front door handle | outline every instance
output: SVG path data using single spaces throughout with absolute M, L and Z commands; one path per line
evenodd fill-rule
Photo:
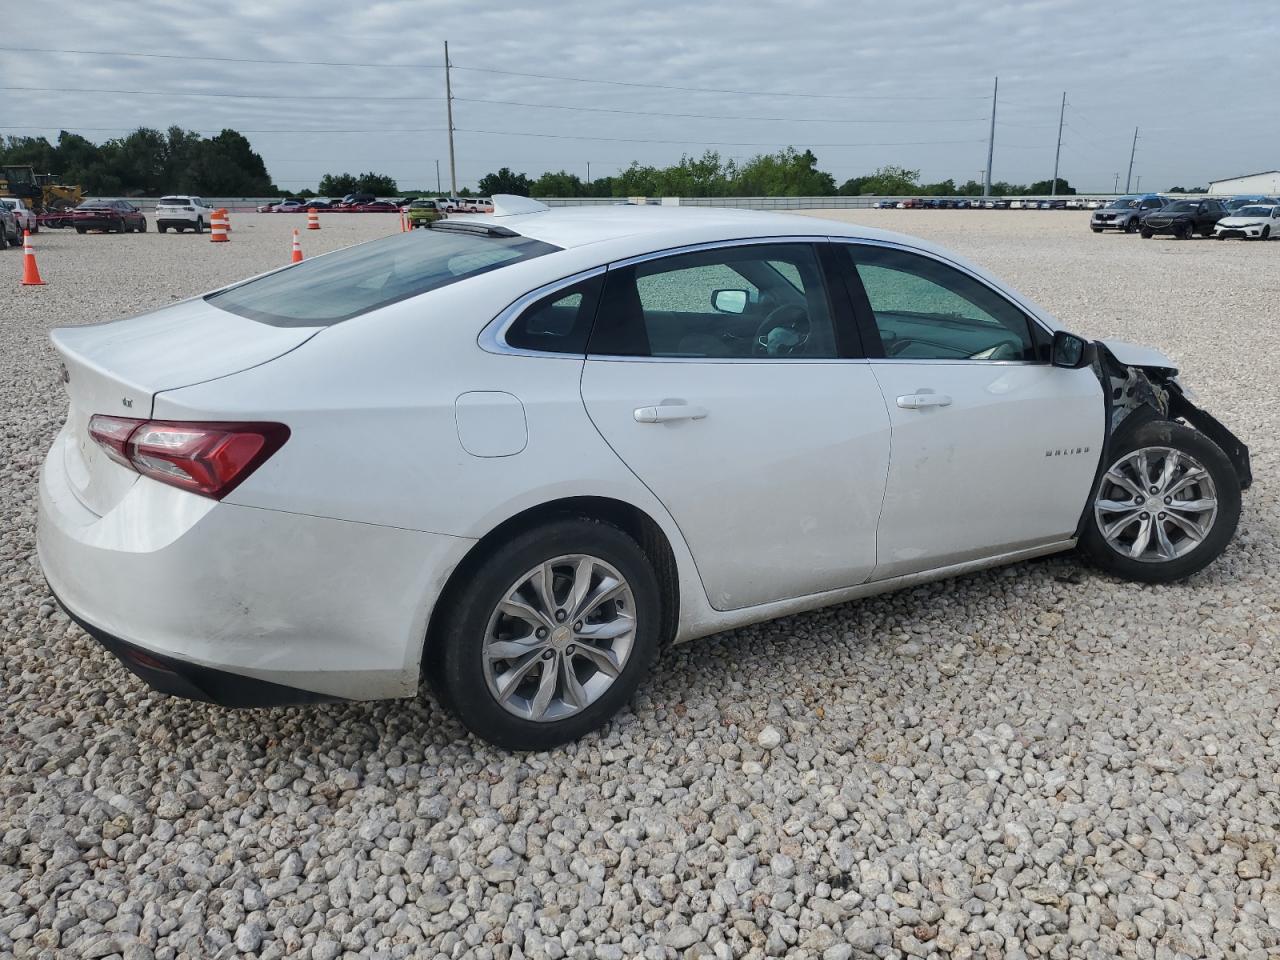
M 952 398 L 946 395 L 931 393 L 918 393 L 899 396 L 896 401 L 898 407 L 905 409 L 920 409 L 932 407 L 942 407 L 951 405 Z
M 706 418 L 709 411 L 704 407 L 685 404 L 664 403 L 658 405 L 635 408 L 634 413 L 635 420 L 640 423 L 662 423 L 686 420 L 696 420 Z

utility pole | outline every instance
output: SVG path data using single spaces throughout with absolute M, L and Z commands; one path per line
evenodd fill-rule
M 1140 175 L 1136 178 L 1135 187 L 1135 191 L 1140 193 L 1140 183 L 1141 177 Z
M 1057 145 L 1055 153 L 1055 160 L 1053 178 L 1051 184 L 1051 196 L 1056 196 L 1056 187 L 1059 169 L 1059 164 L 1065 108 L 1066 93 L 1064 91 L 1061 104 L 1058 131 Z
M 983 197 L 991 196 L 992 168 L 998 87 L 998 78 L 996 76 L 993 91 L 987 163 L 984 179 Z
M 1135 131 L 1132 145 L 1127 178 L 1126 179 L 1126 193 L 1130 193 L 1130 184 L 1131 186 L 1134 157 L 1136 150 L 1136 144 L 1138 137 L 1138 127 L 1135 127 Z
M 588 159 L 586 162 L 586 183 L 589 189 L 591 183 L 590 162 Z
M 437 181 L 437 193 L 439 194 L 442 188 L 441 187 L 440 170 L 439 159 L 436 159 L 435 162 Z
M 1114 175 L 1113 194 L 1118 195 L 1118 181 L 1119 175 L 1117 171 Z
M 451 196 L 457 196 L 456 166 L 454 142 L 454 127 L 452 113 L 452 103 L 450 65 L 447 39 L 444 43 L 444 51 L 448 131 L 449 156 L 451 180 Z

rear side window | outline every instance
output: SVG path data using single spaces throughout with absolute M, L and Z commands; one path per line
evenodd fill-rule
M 192 202 L 191 198 L 172 196 L 167 197 L 162 197 L 159 202 L 160 205 L 173 206 L 181 206 L 190 205 Z
M 592 323 L 594 319 L 603 277 L 598 276 L 556 291 L 537 301 L 526 309 L 507 329 L 505 340 L 510 347 L 545 352 L 585 355 Z
M 502 236 L 447 230 L 429 230 L 397 234 L 296 264 L 277 272 L 210 294 L 204 299 L 212 305 L 266 324 L 284 327 L 329 326 L 389 304 L 528 259 L 556 251 L 559 247 L 518 235 Z

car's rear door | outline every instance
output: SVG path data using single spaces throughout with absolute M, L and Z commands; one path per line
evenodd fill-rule
M 875 532 L 888 468 L 889 420 L 873 374 L 851 345 L 847 297 L 830 298 L 821 267 L 821 243 L 790 240 L 716 245 L 610 265 L 580 384 L 585 407 L 606 442 L 671 513 L 687 542 L 713 607 L 733 609 L 855 585 L 870 577 L 876 561 Z
M 1018 305 L 974 275 L 934 255 L 887 244 L 837 243 L 840 268 L 848 283 L 874 373 L 892 421 L 892 453 L 887 488 L 878 531 L 877 580 L 1059 543 L 1071 539 L 1091 490 L 1104 432 L 1104 404 L 1100 385 L 1092 369 L 1061 369 L 1048 364 L 1049 334 Z

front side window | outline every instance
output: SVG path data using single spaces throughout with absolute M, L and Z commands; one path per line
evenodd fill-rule
M 557 251 L 559 247 L 518 235 L 500 236 L 489 233 L 436 229 L 398 234 L 336 251 L 205 296 L 210 305 L 268 324 L 285 327 L 329 326 L 383 306 L 528 259 Z
M 889 248 L 849 245 L 844 247 L 860 283 L 886 358 L 910 360 L 976 360 L 1029 361 L 1042 359 L 1042 347 L 1033 336 L 1033 327 L 1022 310 L 969 275 L 932 258 Z
M 732 246 L 660 258 L 610 270 L 590 345 L 592 354 L 697 359 L 813 359 L 837 357 L 836 342 L 831 312 L 816 253 L 810 244 L 793 243 Z

